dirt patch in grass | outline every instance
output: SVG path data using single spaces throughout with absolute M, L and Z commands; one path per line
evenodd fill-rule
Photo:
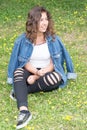
M 69 42 L 73 42 L 86 41 L 87 40 L 87 36 L 86 38 L 87 34 L 86 31 L 81 32 L 78 30 L 76 30 L 71 33 L 64 33 L 64 37 L 65 41 Z

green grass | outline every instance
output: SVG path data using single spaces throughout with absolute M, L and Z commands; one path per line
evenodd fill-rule
M 28 101 L 29 103 L 29 108 L 32 113 L 33 117 L 27 127 L 23 128 L 23 130 L 87 130 L 87 0 L 42 0 L 7 0 L 0 0 L 0 130 L 15 130 L 16 122 L 16 117 L 18 113 L 17 107 L 16 106 L 16 102 L 12 101 L 9 97 L 10 89 L 11 91 L 11 86 L 6 83 L 7 75 L 7 68 L 11 52 L 14 42 L 15 38 L 21 33 L 25 31 L 25 24 L 28 11 L 30 9 L 37 4 L 45 6 L 52 14 L 53 19 L 54 19 L 56 31 L 57 33 L 61 38 L 69 52 L 73 60 L 75 68 L 75 70 L 78 75 L 76 81 L 69 81 L 67 87 L 52 92 L 46 93 L 38 93 L 29 95 Z

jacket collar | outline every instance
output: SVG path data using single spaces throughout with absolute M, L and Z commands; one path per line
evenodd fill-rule
M 46 37 L 47 41 L 50 41 L 48 42 L 52 41 L 52 35 L 51 37 L 50 35 Z

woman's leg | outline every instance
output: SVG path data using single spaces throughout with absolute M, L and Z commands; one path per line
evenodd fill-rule
M 30 75 L 27 79 L 28 84 L 34 84 L 37 79 L 39 79 L 39 76 L 37 75 L 32 75 L 34 74 Z
M 14 88 L 17 100 L 18 108 L 22 106 L 23 108 L 23 106 L 28 107 L 27 99 L 28 93 L 31 93 L 43 91 L 46 92 L 51 91 L 58 88 L 60 83 L 61 83 L 61 79 L 60 75 L 56 72 L 55 71 L 47 73 L 43 76 L 41 77 L 37 80 L 36 81 L 34 84 L 30 85 L 27 83 L 27 79 L 31 73 L 30 73 L 26 70 L 22 68 L 18 68 L 14 73 Z
M 28 93 L 32 93 L 42 91 L 46 92 L 54 90 L 58 88 L 61 82 L 61 76 L 56 72 L 54 71 L 52 72 L 47 73 L 43 76 L 42 76 L 37 80 L 36 81 L 34 84 L 28 86 Z
M 58 73 L 54 72 L 48 73 L 41 77 L 37 80 L 36 81 L 34 84 L 30 85 L 27 83 L 27 79 L 31 73 L 30 73 L 26 70 L 22 68 L 18 68 L 14 73 L 14 89 L 17 101 L 18 109 L 19 107 L 20 112 L 17 119 L 18 123 L 17 121 L 17 127 L 15 128 L 19 129 L 23 127 L 28 124 L 29 121 L 31 120 L 32 116 L 30 112 L 28 110 L 28 106 L 27 99 L 28 93 L 32 93 L 42 91 L 51 91 L 57 88 L 58 88 L 59 84 L 60 84 L 61 78 Z
M 32 116 L 28 109 L 27 97 L 28 95 L 27 79 L 30 74 L 31 76 L 31 73 L 30 73 L 26 70 L 22 68 L 18 68 L 14 73 L 14 89 L 17 101 L 17 105 L 20 112 L 19 113 L 17 120 L 17 125 L 16 129 L 19 129 L 27 125 L 30 120 L 31 120 Z
M 27 78 L 32 74 L 30 73 L 26 70 L 22 68 L 18 68 L 14 73 L 14 89 L 17 101 L 17 105 L 20 111 L 20 112 L 17 119 L 17 127 L 15 128 L 19 129 L 27 125 L 30 120 L 31 120 L 32 116 L 28 109 L 28 105 L 27 100 L 28 93 L 32 93 L 41 91 L 45 91 L 45 92 L 54 90 L 54 89 L 58 88 L 59 84 L 60 84 L 61 78 L 58 73 L 54 72 L 48 73 L 41 77 L 37 80 L 36 81 L 34 84 L 30 85 L 27 82 Z
M 27 79 L 30 74 L 28 71 L 22 68 L 18 68 L 14 73 L 14 89 L 17 101 L 18 108 L 22 106 L 24 106 L 28 107 L 27 100 L 28 92 L 28 88 L 27 85 L 28 87 L 27 80 Z

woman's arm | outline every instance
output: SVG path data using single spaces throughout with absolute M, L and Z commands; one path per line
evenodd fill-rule
M 38 69 L 34 67 L 28 62 L 24 67 L 25 69 L 32 73 L 36 75 L 38 71 Z
M 43 76 L 44 74 L 48 72 L 52 72 L 54 68 L 52 60 L 50 58 L 50 64 L 46 67 L 39 70 L 31 65 L 29 62 L 24 66 L 25 69 L 34 74 L 39 76 Z
M 19 44 L 16 40 L 13 48 L 12 51 L 10 58 L 10 60 L 8 66 L 8 72 L 7 77 L 8 75 L 7 80 L 8 85 L 9 84 L 13 84 L 13 74 L 15 70 L 18 66 L 18 57 L 20 46 L 20 42 Z
M 38 75 L 42 76 L 46 73 L 48 72 L 52 72 L 54 68 L 54 66 L 51 58 L 50 60 L 50 64 L 46 67 L 39 70 L 38 71 Z

